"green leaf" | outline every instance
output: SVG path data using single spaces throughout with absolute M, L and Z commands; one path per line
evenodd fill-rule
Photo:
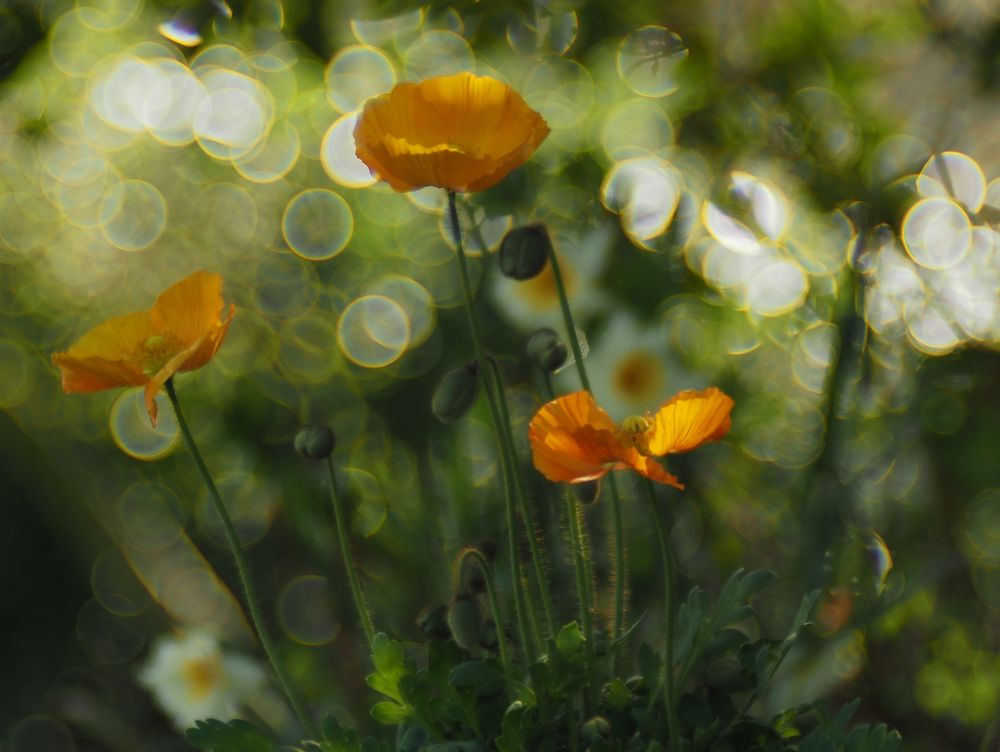
M 322 743 L 318 745 L 323 752 L 360 752 L 361 742 L 359 735 L 354 729 L 342 727 L 333 716 L 327 716 L 323 721 L 321 732 L 323 739 Z
M 561 628 L 556 638 L 556 647 L 558 652 L 564 657 L 569 658 L 578 653 L 583 646 L 584 638 L 579 626 L 575 620 Z
M 246 721 L 234 720 L 228 723 L 213 719 L 196 721 L 196 727 L 186 731 L 187 742 L 204 752 L 275 752 L 278 748 L 274 741 L 261 730 Z
M 609 705 L 619 711 L 624 709 L 629 703 L 631 699 L 631 693 L 621 679 L 615 678 L 607 685 L 606 692 L 607 700 Z
M 747 635 L 741 631 L 727 628 L 715 633 L 709 640 L 702 654 L 709 657 L 732 651 L 749 640 Z
M 373 718 L 378 722 L 387 725 L 397 725 L 405 722 L 410 718 L 411 712 L 408 707 L 392 702 L 379 702 L 372 707 L 371 714 Z
M 530 724 L 532 708 L 519 700 L 515 700 L 507 709 L 502 719 L 501 732 L 495 741 L 498 752 L 527 752 L 527 742 L 526 737 L 528 728 Z
M 449 673 L 449 683 L 456 688 L 465 688 L 473 690 L 479 696 L 486 696 L 496 694 L 504 688 L 505 676 L 496 663 L 489 661 L 468 661 L 453 667 Z
M 405 660 L 405 655 L 402 645 L 390 639 L 383 633 L 379 633 L 374 637 L 372 660 L 377 673 L 368 676 L 366 680 L 371 687 L 382 694 L 395 700 L 399 703 L 406 704 L 400 688 L 400 681 L 412 673 Z

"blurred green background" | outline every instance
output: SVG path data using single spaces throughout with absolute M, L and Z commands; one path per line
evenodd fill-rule
M 674 495 L 674 541 L 685 583 L 717 588 L 735 566 L 773 568 L 781 577 L 759 602 L 765 632 L 778 636 L 806 590 L 824 588 L 815 634 L 781 672 L 764 711 L 816 699 L 862 697 L 861 715 L 899 729 L 913 751 L 997 749 L 1000 702 L 1000 357 L 1000 96 L 1000 3 L 995 0 L 707 0 L 703 2 L 356 2 L 280 0 L 185 4 L 136 0 L 9 0 L 0 7 L 0 425 L 0 666 L 0 750 L 187 750 L 135 678 L 157 636 L 177 626 L 199 626 L 250 652 L 245 624 L 234 606 L 235 576 L 220 531 L 169 418 L 151 430 L 136 392 L 64 396 L 49 358 L 104 318 L 148 307 L 157 293 L 195 268 L 221 272 L 238 313 L 226 344 L 207 368 L 177 381 L 190 421 L 237 522 L 284 653 L 311 705 L 368 727 L 364 652 L 337 557 L 321 475 L 290 450 L 302 422 L 327 422 L 338 434 L 337 462 L 355 505 L 353 525 L 378 627 L 403 639 L 419 639 L 417 613 L 452 596 L 451 559 L 464 543 L 503 546 L 501 490 L 485 410 L 443 427 L 429 413 L 430 394 L 440 373 L 472 355 L 438 189 L 399 195 L 377 184 L 353 155 L 352 122 L 365 99 L 403 81 L 466 70 L 503 78 L 545 116 L 553 132 L 531 162 L 487 194 L 463 197 L 461 209 L 490 348 L 502 357 L 524 464 L 542 510 L 563 613 L 573 612 L 559 525 L 526 452 L 527 421 L 542 399 L 523 357 L 526 337 L 541 325 L 562 329 L 550 274 L 520 284 L 502 278 L 489 258 L 508 228 L 545 221 L 563 263 L 597 398 L 617 418 L 654 408 L 677 389 L 719 385 L 737 400 L 728 440 L 667 463 L 690 487 Z M 627 503 L 631 601 L 637 611 L 658 592 L 654 544 L 639 507 Z M 588 511 L 595 553 L 607 576 L 605 512 L 599 503 Z M 570 368 L 555 379 L 563 392 L 579 388 Z

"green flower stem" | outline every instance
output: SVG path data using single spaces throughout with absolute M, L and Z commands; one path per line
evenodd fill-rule
M 459 560 L 459 575 L 465 563 L 466 559 L 471 558 L 478 564 L 484 576 L 488 599 L 490 606 L 493 620 L 497 630 L 499 650 L 504 672 L 509 682 L 513 675 L 505 637 L 499 604 L 496 595 L 492 574 L 488 563 L 482 552 L 475 548 L 465 548 Z
M 455 192 L 448 191 L 449 217 L 453 236 L 455 240 L 464 300 L 477 363 L 481 365 L 479 372 L 490 407 L 494 433 L 501 452 L 501 460 L 504 470 L 504 481 L 505 503 L 508 528 L 508 543 L 515 610 L 522 645 L 527 653 L 534 652 L 529 649 L 530 634 L 525 615 L 525 594 L 522 590 L 523 586 L 516 536 L 516 518 L 511 491 L 510 473 L 514 471 L 506 460 L 505 441 L 500 437 L 499 413 L 485 361 L 481 335 L 472 302 L 472 294 L 467 265 L 467 261 L 461 239 L 461 232 L 458 220 Z
M 584 694 L 588 716 L 591 699 L 590 693 L 596 689 L 598 683 L 595 671 L 595 663 L 593 649 L 593 636 L 592 613 L 594 600 L 592 590 L 593 566 L 589 547 L 584 537 L 578 503 L 569 487 L 563 485 L 564 509 L 570 529 L 570 539 L 573 552 L 581 622 L 585 637 L 585 651 L 586 669 L 591 691 Z M 553 399 L 554 393 L 550 377 L 547 372 L 543 372 L 545 397 L 549 400 Z M 575 720 L 573 724 L 571 738 L 573 750 L 577 748 Z
M 374 643 L 375 633 L 370 613 L 359 580 L 354 560 L 352 556 L 350 547 L 335 470 L 331 456 L 327 456 L 326 461 L 330 483 L 330 497 L 334 513 L 339 543 L 355 607 L 361 619 L 370 654 L 374 654 Z
M 529 507 L 522 477 L 518 471 L 516 448 L 514 442 L 509 411 L 499 367 L 494 358 L 488 355 L 486 360 L 496 389 L 496 401 L 500 409 L 501 418 L 500 422 L 506 445 L 506 449 L 514 483 L 515 498 L 520 506 L 522 516 L 529 531 L 528 539 L 537 586 L 541 597 L 549 637 L 554 637 L 556 632 L 553 605 L 537 536 L 534 533 L 535 515 L 533 509 Z
M 564 487 L 564 505 L 569 522 L 574 555 L 580 614 L 584 636 L 586 671 L 588 679 L 588 690 L 585 694 L 585 712 L 589 716 L 592 697 L 597 685 L 594 669 L 594 652 L 590 594 L 588 583 L 588 574 L 590 570 L 590 564 L 583 538 L 579 505 L 568 487 Z
M 248 612 L 259 640 L 281 686 L 300 723 L 311 738 L 319 740 L 318 730 L 305 711 L 284 669 L 278 659 L 276 648 L 262 619 L 254 585 L 250 576 L 248 563 L 239 541 L 234 525 L 184 418 L 172 379 L 165 381 L 165 389 L 174 411 L 179 429 L 187 447 L 194 459 L 220 518 L 232 553 L 243 589 Z
M 674 687 L 674 652 L 675 612 L 673 594 L 675 585 L 673 564 L 667 535 L 657 507 L 655 491 L 652 481 L 647 479 L 646 483 L 648 507 L 654 523 L 664 569 L 665 621 L 665 653 L 661 673 L 661 681 L 664 692 L 664 699 L 669 735 L 669 750 L 680 750 L 678 723 L 676 713 L 676 701 Z M 655 700 L 655 693 L 650 698 L 651 702 Z
M 611 503 L 611 517 L 614 539 L 614 549 L 615 563 L 613 575 L 614 583 L 614 610 L 611 645 L 609 649 L 611 675 L 616 676 L 618 658 L 625 613 L 625 584 L 627 576 L 625 554 L 624 528 L 619 491 L 616 478 L 612 472 L 606 476 Z M 556 254 L 552 253 L 549 258 L 562 312 L 565 327 L 581 384 L 588 392 L 592 392 L 570 307 L 561 270 Z

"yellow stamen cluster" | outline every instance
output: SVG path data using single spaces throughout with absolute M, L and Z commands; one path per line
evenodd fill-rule
M 153 376 L 160 371 L 168 361 L 183 349 L 182 343 L 173 335 L 169 333 L 165 335 L 155 335 L 150 337 L 140 346 L 131 353 L 130 361 L 147 376 Z
M 652 424 L 650 417 L 644 416 L 631 416 L 624 419 L 621 424 L 621 430 L 624 441 L 635 448 L 642 454 L 648 456 L 649 454 L 648 443 L 649 439 L 648 435 Z

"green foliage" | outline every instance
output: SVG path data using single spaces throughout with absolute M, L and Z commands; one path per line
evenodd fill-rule
M 600 687 L 592 688 L 586 666 L 587 637 L 575 621 L 562 626 L 539 659 L 527 667 L 527 682 L 506 674 L 495 657 L 469 660 L 469 653 L 453 642 L 434 642 L 416 649 L 420 655 L 410 660 L 402 644 L 380 633 L 374 639 L 372 661 L 375 668 L 367 683 L 384 698 L 372 707 L 372 717 L 381 724 L 395 727 L 395 743 L 364 737 L 329 718 L 323 725 L 322 739 L 303 743 L 307 752 L 482 752 L 546 752 L 569 748 L 582 752 L 664 751 L 668 731 L 661 683 L 664 655 L 649 644 L 638 645 L 636 675 L 607 677 Z M 806 594 L 783 639 L 751 638 L 740 628 L 756 617 L 750 600 L 775 579 L 771 572 L 735 572 L 713 602 L 705 591 L 695 587 L 681 606 L 674 665 L 680 733 L 685 752 L 734 752 L 753 749 L 765 752 L 898 752 L 901 737 L 882 726 L 848 726 L 859 702 L 852 702 L 831 717 L 818 704 L 804 704 L 763 720 L 749 712 L 809 623 L 819 592 Z M 190 741 L 205 752 L 275 752 L 281 748 L 249 723 L 209 721 L 188 732 Z
M 196 722 L 196 727 L 187 731 L 187 740 L 193 746 L 205 752 L 279 752 L 285 748 L 279 746 L 265 733 L 250 723 L 240 720 L 234 720 L 228 723 L 212 719 Z M 343 752 L 349 752 L 346 748 Z

